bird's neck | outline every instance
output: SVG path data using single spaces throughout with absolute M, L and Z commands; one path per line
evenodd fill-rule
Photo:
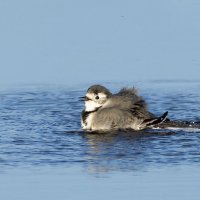
M 98 109 L 102 107 L 103 106 L 93 101 L 86 101 L 85 104 L 85 111 L 88 112 L 94 112 L 98 110 Z

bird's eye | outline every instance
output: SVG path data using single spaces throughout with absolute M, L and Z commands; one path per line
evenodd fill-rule
M 98 94 L 95 98 L 97 101 L 99 98 Z

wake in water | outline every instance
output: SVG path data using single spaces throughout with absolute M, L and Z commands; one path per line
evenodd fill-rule
M 169 121 L 166 121 L 161 124 L 160 124 L 156 127 L 155 128 L 167 129 L 174 130 L 179 130 L 190 131 L 188 132 L 192 131 L 192 132 L 196 131 L 200 131 L 200 121 L 196 122 L 190 121 L 192 122 L 188 121 L 173 121 L 167 120 Z
M 68 134 L 81 134 L 79 135 L 86 134 L 106 134 L 113 135 L 129 134 L 137 136 L 141 135 L 145 136 L 152 135 L 167 135 L 176 134 L 177 131 L 192 132 L 200 132 L 200 122 L 179 121 L 166 121 L 168 122 L 164 122 L 156 127 L 144 129 L 145 130 L 139 130 L 139 131 L 131 129 L 124 129 L 101 131 L 103 130 L 96 131 L 92 131 L 86 130 L 88 131 L 82 130 L 72 130 L 66 131 L 63 133 Z

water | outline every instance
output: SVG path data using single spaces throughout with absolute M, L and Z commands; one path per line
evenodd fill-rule
M 11 88 L 0 88 L 0 178 L 0 199 L 7 199 L 103 199 L 175 199 L 198 199 L 200 182 L 200 129 L 196 128 L 164 130 L 151 130 L 135 133 L 130 131 L 113 133 L 93 134 L 83 132 L 80 127 L 80 113 L 83 108 L 83 103 L 79 98 L 84 95 L 88 85 L 74 88 L 63 87 L 31 86 Z M 159 115 L 168 110 L 170 119 L 196 122 L 200 122 L 200 95 L 199 91 L 200 81 L 152 81 L 134 84 L 140 89 L 140 94 L 145 97 L 152 112 Z M 130 85 L 130 83 L 107 83 L 106 85 L 113 91 L 117 91 L 120 87 Z

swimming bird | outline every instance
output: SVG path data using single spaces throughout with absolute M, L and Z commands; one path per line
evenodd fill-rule
M 148 111 L 146 103 L 143 98 L 139 96 L 137 91 L 134 87 L 132 88 L 122 88 L 117 94 L 113 94 L 105 87 L 101 85 L 93 85 L 88 89 L 84 99 L 85 103 L 85 107 L 81 115 L 81 125 L 84 130 L 93 131 L 105 131 L 121 129 L 127 129 L 140 130 L 158 125 L 166 120 L 168 112 L 166 112 L 160 117 L 156 117 L 155 115 Z

